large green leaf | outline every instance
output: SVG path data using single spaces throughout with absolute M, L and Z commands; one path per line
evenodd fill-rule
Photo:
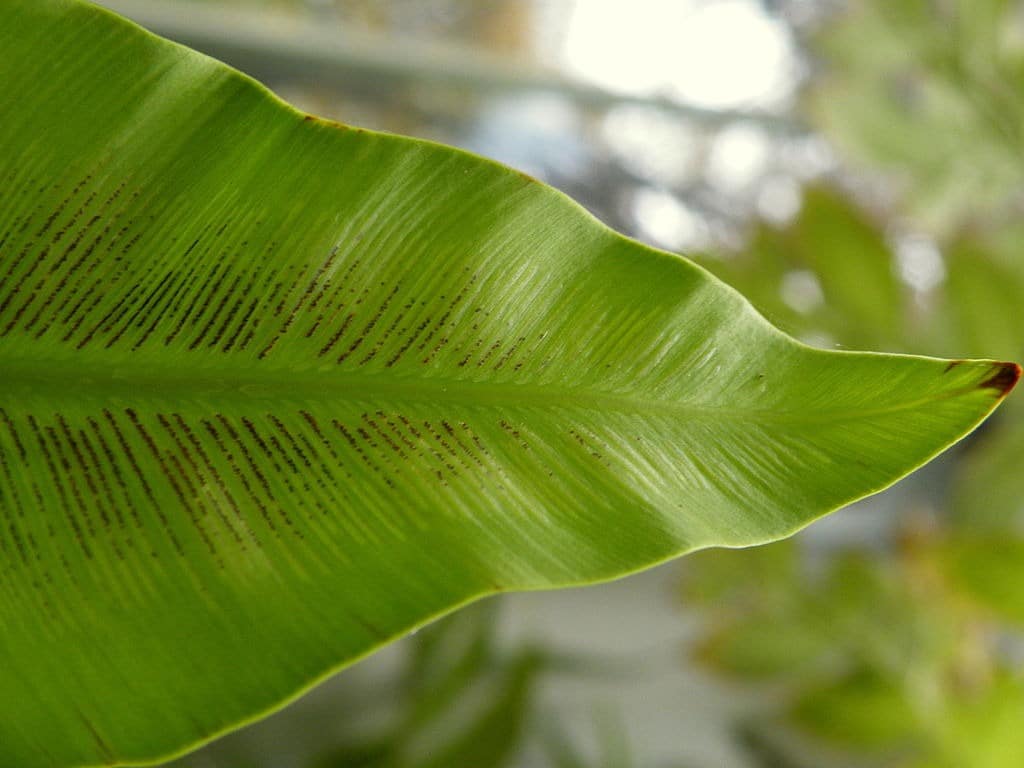
M 506 589 L 548 588 L 611 578 L 703 546 L 746 546 L 784 536 L 826 512 L 890 484 L 965 434 L 992 410 L 1020 375 L 1012 364 L 825 352 L 805 348 L 771 328 L 743 299 L 693 264 L 615 235 L 554 190 L 496 164 L 442 146 L 350 128 L 301 115 L 237 72 L 75 0 L 0 0 L 0 372 L 0 764 L 25 768 L 144 761 L 179 751 L 260 714 L 407 630 L 474 598 Z

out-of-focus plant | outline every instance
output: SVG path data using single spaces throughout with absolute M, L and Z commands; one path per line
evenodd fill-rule
M 1020 668 L 1024 636 L 1024 410 L 1017 403 L 948 460 L 940 483 L 911 500 L 892 536 L 867 552 L 848 547 L 829 553 L 801 539 L 742 554 L 707 552 L 687 562 L 684 598 L 707 613 L 708 625 L 695 657 L 714 671 L 775 693 L 779 705 L 739 728 L 758 766 L 850 765 L 944 768 L 1007 768 L 1024 764 L 1024 677 Z M 1019 159 L 1024 133 L 1024 19 L 1019 2 L 856 2 L 816 43 L 826 71 L 807 100 L 818 126 L 845 153 L 855 173 L 885 171 L 892 199 L 856 202 L 836 185 L 806 189 L 801 214 L 786 226 L 757 226 L 746 251 L 705 264 L 742 291 L 775 323 L 812 343 L 908 349 L 929 354 L 940 348 L 968 356 L 982 345 L 1011 357 L 1024 349 L 1024 232 L 1019 223 L 1024 182 Z
M 1015 0 L 904 0 L 860 0 L 850 3 L 847 15 L 817 38 L 815 48 L 823 69 L 821 86 L 811 92 L 810 110 L 819 127 L 856 161 L 896 174 L 908 211 L 933 230 L 947 235 L 977 221 L 985 225 L 1014 219 L 1020 210 L 1024 171 L 1018 161 L 1024 140 L 1024 103 L 1019 96 L 1024 80 L 1024 16 Z
M 839 765 L 890 766 L 1007 768 L 1024 762 L 1024 742 L 1018 724 L 1024 709 L 1024 683 L 1008 645 L 1013 635 L 973 589 L 992 590 L 1000 574 L 974 570 L 981 551 L 962 548 L 935 529 L 907 527 L 893 547 L 882 554 L 848 551 L 815 563 L 797 541 L 771 545 L 742 560 L 735 552 L 719 551 L 699 556 L 684 589 L 689 600 L 707 610 L 711 626 L 697 650 L 698 660 L 725 676 L 772 690 L 782 704 L 759 721 L 742 725 L 791 758 L 792 765 Z M 982 578 L 982 583 L 969 585 L 956 577 L 957 567 L 963 567 Z M 776 765 L 778 758 L 756 764 Z
M 393 717 L 373 737 L 341 746 L 320 757 L 312 768 L 439 768 L 458 764 L 494 768 L 509 765 L 521 746 L 521 731 L 532 706 L 537 681 L 546 661 L 541 652 L 528 646 L 507 654 L 500 653 L 494 642 L 494 603 L 486 603 L 420 631 L 408 657 Z

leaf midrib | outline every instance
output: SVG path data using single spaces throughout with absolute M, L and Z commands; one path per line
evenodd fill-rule
M 57 401 L 87 397 L 115 400 L 169 400 L 206 401 L 218 399 L 257 402 L 306 402 L 320 399 L 370 403 L 381 401 L 491 407 L 503 406 L 678 416 L 704 420 L 749 421 L 760 423 L 820 424 L 865 418 L 919 408 L 977 390 L 976 384 L 891 405 L 864 409 L 801 411 L 669 400 L 636 393 L 619 393 L 579 386 L 447 378 L 435 376 L 405 376 L 335 368 L 291 372 L 278 367 L 264 369 L 240 368 L 228 375 L 222 372 L 188 367 L 192 360 L 173 368 L 145 361 L 132 367 L 29 359 L 5 360 L 0 356 L 0 368 L 4 373 L 0 391 L 39 399 L 49 397 Z M 994 408 L 1001 398 L 992 398 Z

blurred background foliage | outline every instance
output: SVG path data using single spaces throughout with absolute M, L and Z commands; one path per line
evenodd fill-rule
M 660 247 L 686 253 L 745 294 L 774 324 L 809 344 L 961 357 L 1024 358 L 1024 2 L 1016 0 L 449 0 L 100 0 L 117 11 L 249 71 L 301 107 L 347 122 L 444 141 L 502 160 L 560 187 L 611 226 Z M 744 551 L 708 551 L 617 584 L 564 594 L 508 596 L 446 618 L 347 671 L 280 713 L 177 762 L 179 768 L 485 768 L 539 766 L 555 768 L 1016 768 L 1024 762 L 1024 400 L 1019 395 L 957 449 L 891 491 L 842 511 L 786 542 Z

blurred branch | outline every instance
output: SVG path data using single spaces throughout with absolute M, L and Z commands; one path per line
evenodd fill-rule
M 171 0 L 93 0 L 159 34 L 204 51 L 257 77 L 315 82 L 346 88 L 371 83 L 376 88 L 400 82 L 430 82 L 478 92 L 552 92 L 583 107 L 601 109 L 628 104 L 658 109 L 704 125 L 715 126 L 740 121 L 752 121 L 769 130 L 785 133 L 802 130 L 792 120 L 760 111 L 711 110 L 663 97 L 648 97 L 614 92 L 570 78 L 550 69 L 508 60 L 470 47 L 408 39 L 399 41 L 364 31 L 356 31 L 259 11 L 246 11 L 217 4 L 182 3 Z

